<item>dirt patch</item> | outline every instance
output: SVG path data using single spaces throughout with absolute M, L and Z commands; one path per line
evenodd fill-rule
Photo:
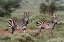
M 0 29 L 0 34 L 9 34 L 11 32 L 7 31 L 4 31 L 4 29 Z
M 0 29 L 0 34 L 10 34 L 10 31 L 5 31 L 4 29 Z M 19 33 L 21 31 L 19 30 L 15 30 L 14 33 Z M 28 27 L 26 30 L 29 31 Z M 9 30 L 9 29 L 8 28 L 8 30 Z M 22 30 L 22 32 L 23 32 L 23 31 Z

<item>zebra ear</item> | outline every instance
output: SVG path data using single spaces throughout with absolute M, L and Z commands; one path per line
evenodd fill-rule
M 26 14 L 28 13 L 24 12 L 24 16 L 26 16 Z

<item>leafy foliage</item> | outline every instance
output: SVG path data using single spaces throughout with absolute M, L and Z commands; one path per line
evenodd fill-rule
M 50 15 L 54 15 L 52 14 L 57 11 L 57 7 L 55 3 L 53 2 L 49 5 L 49 9 Z
M 7 40 L 12 38 L 8 35 L 4 34 L 0 34 L 0 40 Z
M 27 33 L 26 34 L 24 33 L 20 34 L 16 34 L 11 36 L 11 39 L 12 41 L 15 40 L 13 41 L 17 40 L 19 42 L 34 42 L 35 40 L 35 38 Z
M 20 2 L 17 0 L 0 0 L 0 17 L 9 16 L 11 16 L 11 14 L 10 14 L 12 11 L 20 6 Z
M 40 13 L 45 13 L 43 14 L 49 13 L 49 15 L 53 15 L 53 13 L 57 11 L 57 7 L 55 3 L 53 2 L 52 1 L 50 5 L 47 5 L 43 3 L 41 3 L 40 8 Z
M 41 3 L 40 8 L 40 13 L 42 13 L 46 14 L 47 10 L 47 5 L 43 3 Z
M 49 2 L 49 0 L 46 0 L 44 1 Z

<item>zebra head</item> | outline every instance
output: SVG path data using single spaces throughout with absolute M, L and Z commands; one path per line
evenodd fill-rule
M 54 15 L 52 19 L 52 22 L 56 24 L 57 24 L 58 20 L 58 15 Z

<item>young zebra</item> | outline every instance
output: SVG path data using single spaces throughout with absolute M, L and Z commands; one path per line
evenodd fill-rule
M 38 29 L 39 28 L 40 28 L 37 34 L 39 34 L 37 35 L 41 34 L 41 31 L 45 29 L 50 29 L 51 36 L 52 38 L 54 27 L 55 27 L 55 23 L 56 25 L 58 21 L 58 16 L 56 15 L 54 15 L 51 19 L 50 21 L 46 20 L 42 20 L 37 22 Z
M 20 31 L 24 30 L 22 31 L 26 32 L 27 24 L 29 23 L 27 23 L 29 20 L 28 13 L 24 13 L 24 17 L 21 19 L 16 18 L 12 18 L 8 21 L 9 25 L 10 31 L 12 34 L 14 33 L 15 29 L 19 29 Z

